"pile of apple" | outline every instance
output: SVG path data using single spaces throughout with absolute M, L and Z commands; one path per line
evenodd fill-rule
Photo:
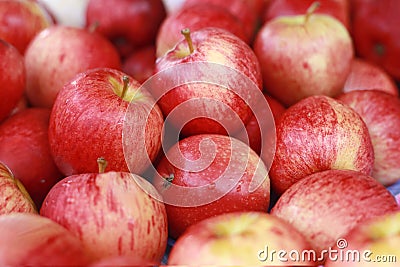
M 400 193 L 393 189 L 400 180 L 400 101 L 397 83 L 400 79 L 400 34 L 398 30 L 400 2 L 396 0 L 230 0 L 87 0 L 83 1 L 27 0 L 2 0 L 0 8 L 0 266 L 33 266 L 198 265 L 271 265 L 378 266 L 378 255 L 389 256 L 385 266 L 399 266 L 400 256 Z M 370 251 L 369 260 L 339 260 L 326 252 L 335 251 Z M 315 251 L 315 258 L 296 258 L 294 251 Z

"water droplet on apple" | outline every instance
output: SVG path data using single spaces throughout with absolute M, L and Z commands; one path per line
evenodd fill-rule
M 216 184 L 213 182 L 209 184 L 208 187 L 210 189 L 215 189 L 216 188 Z

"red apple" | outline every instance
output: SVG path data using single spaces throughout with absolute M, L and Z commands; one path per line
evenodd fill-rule
M 373 169 L 374 159 L 373 147 L 367 127 L 362 119 L 354 110 L 334 99 L 326 96 L 312 96 L 298 102 L 285 111 L 276 127 L 276 151 L 270 171 L 272 188 L 280 195 L 293 184 L 308 175 L 317 172 L 332 169 L 344 169 L 355 170 L 370 175 Z
M 254 50 L 260 62 L 266 91 L 287 107 L 308 96 L 317 95 L 335 96 L 341 92 L 350 71 L 353 50 L 351 37 L 345 27 L 336 19 L 328 15 L 314 13 L 316 5 L 312 5 L 304 15 L 280 16 L 264 24 L 258 33 L 254 45 Z
M 156 50 L 154 45 L 150 45 L 139 49 L 135 51 L 124 59 L 122 63 L 122 70 L 140 83 L 144 82 L 154 74 L 155 70 L 156 54 Z
M 333 247 L 338 240 L 344 236 L 361 222 L 376 217 L 398 210 L 397 204 L 394 198 L 387 189 L 373 178 L 369 176 L 356 171 L 346 170 L 328 170 L 319 172 L 310 175 L 293 185 L 280 197 L 275 206 L 271 209 L 271 214 L 280 218 L 289 223 L 302 233 L 311 244 L 316 252 L 318 256 L 322 256 L 326 259 L 327 254 L 322 251 Z
M 399 90 L 393 78 L 386 73 L 382 68 L 372 63 L 360 58 L 354 58 L 352 62 L 351 69 L 350 73 L 343 88 L 343 92 L 348 92 L 356 90 L 368 90 L 373 89 L 380 90 L 386 92 L 395 96 L 399 96 Z
M 33 213 L 37 213 L 36 207 L 28 193 L 24 187 L 19 180 L 14 177 L 10 169 L 4 164 L 0 161 L 0 186 L 1 190 L 0 203 L 0 215 L 16 212 Z
M 347 267 L 382 266 L 398 266 L 398 260 L 400 257 L 400 212 L 398 211 L 393 213 L 377 217 L 361 223 L 348 233 L 342 240 L 342 242 L 337 244 L 333 249 L 339 251 L 340 255 L 344 255 L 343 260 L 334 258 L 326 260 L 325 267 L 336 267 L 334 266 Z
M 259 99 L 263 97 L 261 92 L 262 82 L 260 67 L 255 54 L 247 44 L 230 32 L 214 27 L 194 31 L 191 35 L 187 28 L 184 32 L 186 40 L 181 40 L 175 48 L 156 61 L 156 72 L 161 74 L 149 82 L 164 114 L 171 123 L 181 131 L 183 136 L 206 133 L 230 134 L 243 128 L 251 116 L 251 108 Z M 163 85 L 154 86 L 154 81 L 162 78 Z
M 69 176 L 58 183 L 51 189 L 41 209 L 40 214 L 53 220 L 66 228 L 83 242 L 86 247 L 97 260 L 111 257 L 122 256 L 134 257 L 150 262 L 155 262 L 159 264 L 166 248 L 168 235 L 167 228 L 167 221 L 165 207 L 153 186 L 138 175 L 126 172 L 104 172 L 103 162 L 99 162 L 100 173 L 91 173 Z
M 0 216 L 0 266 L 85 266 L 91 263 L 93 260 L 83 246 L 82 242 L 66 229 L 51 220 L 35 214 L 23 213 L 14 213 Z
M 282 220 L 266 213 L 256 212 L 235 212 L 221 215 L 204 220 L 190 227 L 177 241 L 174 245 L 169 256 L 168 265 L 225 266 L 281 266 L 304 265 L 312 265 L 312 261 L 304 260 L 300 259 L 291 261 L 288 253 L 295 250 L 300 252 L 310 250 L 311 247 L 302 234 L 289 224 Z M 280 252 L 278 257 L 278 251 L 286 252 L 285 256 Z
M 397 15 L 400 8 L 400 2 L 396 0 L 379 1 L 371 0 L 352 0 L 352 35 L 354 42 L 356 54 L 361 57 L 383 68 L 386 72 L 397 80 L 400 80 L 400 61 L 396 59 L 400 57 L 400 33 L 397 26 L 400 22 L 400 17 Z
M 7 118 L 11 113 L 23 96 L 24 91 L 26 83 L 24 61 L 23 57 L 14 46 L 0 39 L 0 108 L 0 122 Z
M 236 139 L 221 135 L 205 135 L 192 136 L 184 139 L 170 148 L 157 166 L 157 171 L 153 183 L 160 193 L 165 201 L 168 218 L 169 235 L 174 238 L 178 237 L 190 226 L 204 219 L 223 213 L 237 211 L 266 211 L 269 205 L 270 185 L 267 169 L 256 153 L 245 144 Z
M 150 93 L 135 80 L 120 71 L 107 68 L 98 68 L 79 74 L 62 88 L 57 97 L 51 113 L 49 129 L 49 139 L 51 151 L 56 164 L 64 175 L 68 176 L 74 174 L 93 172 L 97 170 L 96 158 L 103 157 L 109 159 L 109 169 L 115 171 L 130 171 L 134 173 L 140 173 L 145 170 L 156 157 L 160 149 L 163 121 L 163 116 Z
M 162 57 L 169 51 L 174 49 L 175 45 L 183 39 L 181 32 L 182 29 L 188 28 L 193 32 L 209 27 L 214 27 L 224 29 L 232 33 L 247 43 L 251 42 L 245 31 L 242 22 L 228 11 L 222 7 L 202 4 L 197 4 L 182 9 L 168 16 L 161 25 L 156 40 L 156 53 L 157 57 Z
M 17 48 L 20 53 L 24 54 L 27 47 L 31 41 L 39 32 L 53 24 L 51 17 L 47 11 L 39 4 L 35 1 L 29 0 L 2 0 L 0 3 L 0 17 L 2 18 L 0 22 L 0 38 L 10 43 Z
M 166 16 L 166 11 L 162 0 L 89 0 L 86 12 L 86 20 L 87 26 L 98 23 L 96 31 L 102 34 L 112 41 L 119 49 L 121 55 L 126 56 L 124 49 L 128 48 L 127 52 L 132 48 L 154 44 L 159 27 Z
M 309 6 L 313 4 L 316 0 L 304 0 L 300 1 L 296 0 L 272 0 L 269 6 L 266 10 L 263 18 L 265 22 L 280 16 L 295 15 L 299 15 L 304 14 Z M 334 17 L 338 20 L 350 31 L 350 5 L 349 0 L 319 0 L 320 6 L 315 12 L 321 14 L 326 14 Z
M 384 92 L 377 90 L 362 90 L 349 92 L 338 96 L 338 100 L 349 106 L 359 114 L 367 126 L 372 141 L 375 158 L 372 176 L 384 185 L 388 186 L 400 180 L 400 99 Z
M 0 125 L 0 161 L 3 161 L 12 171 L 15 176 L 20 180 L 27 190 L 38 208 L 41 206 L 42 202 L 50 189 L 62 176 L 56 165 L 50 152 L 48 134 L 50 111 L 49 109 L 35 108 L 29 108 L 12 116 Z
M 66 82 L 72 79 L 75 75 L 86 70 L 101 67 L 106 67 L 120 69 L 121 65 L 119 55 L 116 49 L 109 41 L 99 34 L 88 30 L 60 25 L 47 28 L 35 37 L 27 49 L 25 56 L 25 60 L 27 79 L 27 85 L 26 92 L 29 102 L 34 106 L 51 108 L 58 93 Z

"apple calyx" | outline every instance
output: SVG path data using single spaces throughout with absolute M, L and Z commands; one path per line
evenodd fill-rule
M 311 15 L 315 13 L 315 12 L 320 6 L 320 2 L 316 1 L 314 2 L 313 2 L 307 10 L 306 12 L 305 19 L 305 23 L 307 23 Z
M 100 156 L 97 160 L 99 172 L 100 174 L 105 172 L 106 166 L 107 168 L 108 162 L 104 159 L 106 158 L 101 157 Z
M 193 43 L 190 35 L 190 29 L 188 28 L 186 28 L 181 30 L 182 35 L 184 36 L 189 48 L 189 53 L 190 51 L 189 55 L 193 53 L 194 51 Z
M 164 176 L 163 188 L 166 189 L 170 187 L 172 183 L 172 182 L 174 179 L 174 174 L 171 173 L 169 176 L 165 177 Z

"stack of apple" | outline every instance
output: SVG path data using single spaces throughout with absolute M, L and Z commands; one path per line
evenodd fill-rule
M 400 6 L 396 0 L 380 1 L 336 0 L 191 0 L 173 1 L 151 0 L 90 0 L 80 1 L 2 0 L 0 6 L 0 145 L 0 264 L 9 266 L 30 265 L 98 266 L 123 265 L 158 265 L 162 263 L 177 265 L 297 265 L 354 266 L 354 262 L 336 262 L 323 253 L 329 249 L 346 249 L 338 240 L 347 240 L 349 250 L 370 250 L 375 254 L 400 255 L 400 213 L 394 185 L 400 181 L 400 98 L 396 81 L 400 80 L 400 67 L 395 59 L 400 52 L 400 37 L 394 26 L 399 19 L 394 13 Z M 287 253 L 294 251 L 314 250 L 316 259 L 292 259 Z

